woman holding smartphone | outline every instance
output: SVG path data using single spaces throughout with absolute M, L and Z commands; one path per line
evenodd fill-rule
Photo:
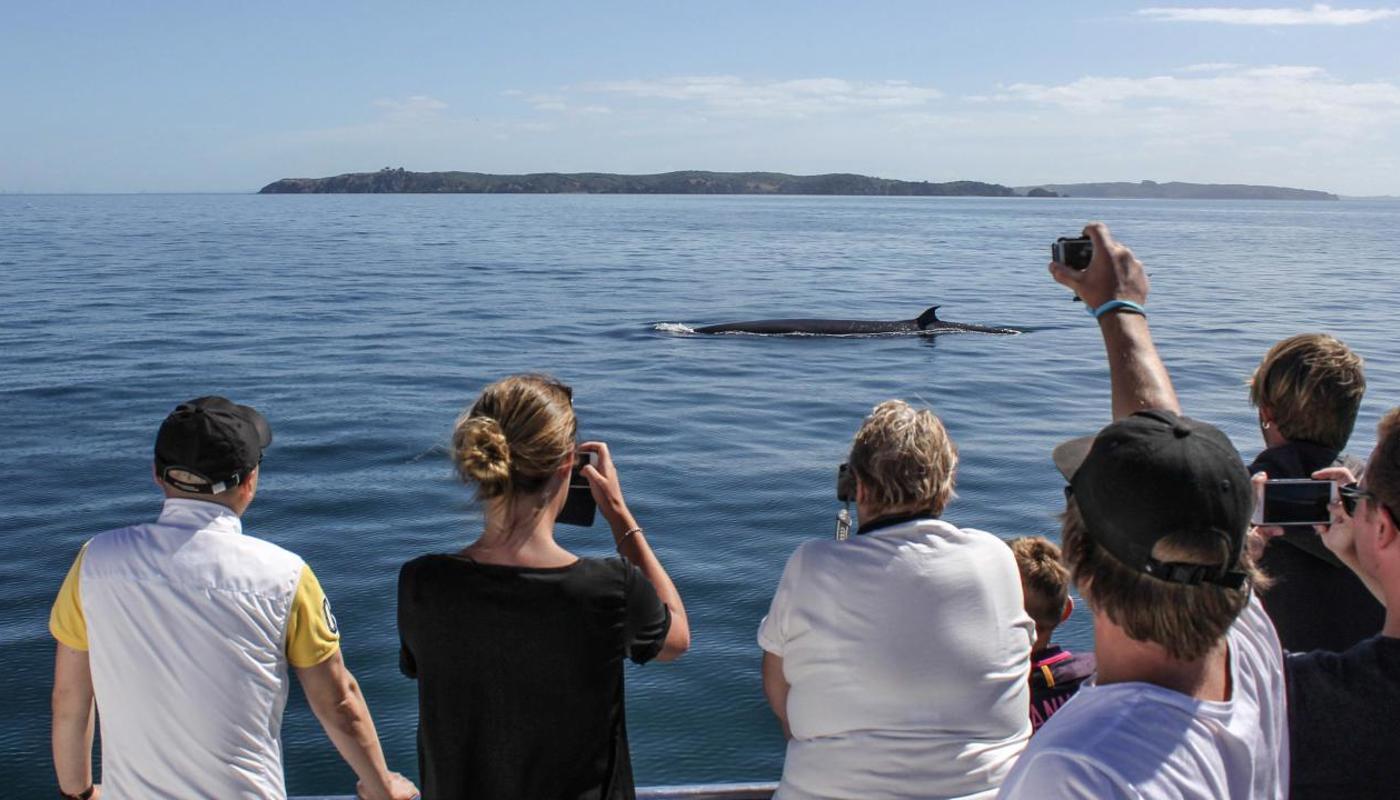
M 607 446 L 599 441 L 576 444 L 577 427 L 569 387 L 544 375 L 515 375 L 491 384 L 454 425 L 452 457 L 461 480 L 475 487 L 486 520 L 479 538 L 456 553 L 422 556 L 404 565 L 399 576 L 398 609 L 402 672 L 419 682 L 419 767 L 424 796 L 440 800 L 459 798 L 634 798 L 623 705 L 623 659 L 671 661 L 689 648 L 688 622 L 680 596 L 627 507 Z M 571 474 L 578 454 L 591 454 L 592 463 L 581 470 L 601 513 L 610 526 L 620 558 L 587 558 L 574 555 L 554 540 L 554 523 L 565 503 Z

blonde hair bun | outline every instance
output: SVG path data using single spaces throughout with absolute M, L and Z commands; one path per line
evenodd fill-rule
M 475 403 L 457 419 L 452 433 L 453 459 L 458 475 L 464 482 L 476 484 L 478 499 L 507 499 L 538 494 L 554 474 L 574 453 L 577 425 L 571 402 L 572 392 L 567 386 L 548 376 L 536 374 L 510 375 L 485 387 Z
M 487 416 L 475 416 L 464 419 L 454 432 L 454 459 L 459 475 L 463 480 L 477 483 L 484 496 L 494 496 L 505 493 L 510 488 L 511 450 L 505 434 L 497 420 Z

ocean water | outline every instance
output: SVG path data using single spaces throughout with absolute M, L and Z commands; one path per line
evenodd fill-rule
M 456 550 L 473 539 L 481 518 L 452 473 L 444 448 L 453 419 L 486 382 L 514 371 L 546 370 L 573 384 L 583 435 L 610 443 L 629 502 L 682 593 L 693 623 L 694 647 L 678 664 L 628 667 L 628 718 L 639 784 L 778 778 L 784 743 L 762 697 L 755 632 L 787 556 L 799 542 L 833 532 L 833 473 L 863 415 L 877 402 L 895 396 L 934 407 L 961 448 L 958 495 L 945 517 L 1002 535 L 1055 534 L 1062 484 L 1048 457 L 1058 440 L 1095 430 L 1109 419 L 1107 372 L 1093 322 L 1046 273 L 1049 242 L 1100 218 L 1149 265 L 1153 330 L 1188 413 L 1223 426 L 1247 458 L 1262 447 L 1244 382 L 1270 343 L 1299 331 L 1333 331 L 1367 357 L 1369 389 L 1350 449 L 1368 454 L 1379 414 L 1400 401 L 1400 353 L 1394 320 L 1400 304 L 1400 202 L 1323 203 L 874 198 L 519 196 L 219 196 L 0 196 L 0 609 L 0 755 L 11 797 L 52 793 L 48 732 L 53 643 L 45 631 L 49 605 L 78 547 L 95 532 L 154 517 L 161 500 L 150 479 L 150 448 L 158 422 L 181 399 L 218 392 L 263 409 L 276 433 L 247 530 L 299 552 L 315 569 L 336 608 L 347 661 L 364 687 L 392 768 L 415 774 L 416 685 L 397 674 L 394 589 L 399 564 L 423 552 Z M 685 326 L 763 317 L 911 318 L 936 303 L 943 319 L 1024 328 L 1025 334 L 842 338 L 685 335 Z M 294 688 L 284 728 L 289 789 L 295 794 L 352 792 L 354 781 Z M 609 553 L 603 527 L 559 530 L 560 542 L 584 555 Z M 1057 638 L 1075 647 L 1092 646 L 1087 617 L 1078 611 Z M 931 628 L 957 608 L 928 609 Z

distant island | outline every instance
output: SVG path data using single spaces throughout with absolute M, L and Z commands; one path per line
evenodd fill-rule
M 1042 184 L 1031 187 L 1018 187 L 1017 192 L 1036 197 L 1037 190 L 1064 197 L 1129 199 L 1252 200 L 1340 200 L 1337 195 L 1326 192 L 1282 187 L 1238 184 L 1203 184 L 1179 182 L 1160 183 L 1145 180 L 1138 183 L 1116 182 L 1068 184 Z
M 507 175 L 466 172 L 415 172 L 387 167 L 376 172 L 353 173 L 321 178 L 285 178 L 263 186 L 259 194 L 350 193 L 528 193 L 772 195 L 918 196 L 1040 197 L 1214 199 L 1256 199 L 1337 200 L 1338 196 L 1324 192 L 1264 186 L 1140 182 L 1133 183 L 1046 184 L 1017 188 L 976 181 L 927 182 L 880 178 L 844 173 L 803 176 L 769 172 L 741 172 L 681 171 L 649 175 L 629 175 L 606 173 L 542 173 Z
M 681 171 L 651 175 L 626 175 L 606 173 L 542 173 L 518 175 L 501 175 L 466 172 L 417 172 L 386 168 L 376 172 L 347 174 L 324 178 L 293 178 L 276 181 L 260 189 L 261 194 L 303 193 L 549 193 L 803 195 L 910 196 L 972 196 L 1011 197 L 1017 194 L 1009 186 L 971 181 L 956 181 L 940 183 L 905 181 L 846 174 L 802 176 L 765 172 L 740 172 Z

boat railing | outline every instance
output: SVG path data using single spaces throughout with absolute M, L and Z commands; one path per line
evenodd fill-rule
M 777 788 L 777 783 L 754 782 L 756 783 L 721 783 L 647 787 L 638 788 L 636 794 L 638 800 L 770 800 Z M 299 797 L 290 800 L 354 800 L 352 795 Z

